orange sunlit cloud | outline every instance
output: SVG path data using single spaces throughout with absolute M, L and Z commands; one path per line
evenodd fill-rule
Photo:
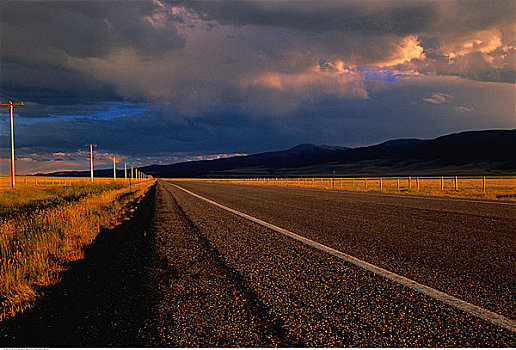
M 499 29 L 491 29 L 472 33 L 468 36 L 456 42 L 450 43 L 448 44 L 442 49 L 444 54 L 451 59 L 453 59 L 473 52 L 490 53 L 503 46 L 502 37 L 501 33 Z
M 425 59 L 424 49 L 421 45 L 416 36 L 412 35 L 406 37 L 398 44 L 396 49 L 394 53 L 387 60 L 378 62 L 375 65 L 382 67 L 394 66 L 412 61 L 414 59 Z

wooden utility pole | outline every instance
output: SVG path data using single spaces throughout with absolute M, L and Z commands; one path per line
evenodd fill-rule
M 18 103 L 14 103 L 11 101 L 9 101 L 9 104 L 0 104 L 2 106 L 10 106 L 10 130 L 11 152 L 11 184 L 13 189 L 15 186 L 15 163 L 14 158 L 15 160 L 14 141 L 14 137 L 13 116 L 13 110 L 14 106 L 23 106 L 23 102 Z
M 127 179 L 127 162 L 124 162 L 124 177 L 126 181 Z
M 93 147 L 98 147 L 94 144 L 88 144 L 84 146 L 90 147 L 90 174 L 92 184 L 94 182 L 93 167 Z
M 113 179 L 116 180 L 116 156 L 113 156 Z

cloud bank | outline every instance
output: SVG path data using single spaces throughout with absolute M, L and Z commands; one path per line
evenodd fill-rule
M 477 128 L 516 128 L 514 92 L 516 61 L 515 7 L 512 1 L 197 1 L 138 1 L 108 1 L 8 1 L 0 4 L 0 93 L 24 100 L 25 107 L 17 109 L 17 141 L 20 157 L 41 153 L 53 157 L 55 153 L 73 154 L 87 142 L 97 142 L 106 151 L 155 162 L 153 155 L 176 160 L 219 154 L 248 153 L 286 147 L 303 142 L 349 145 L 365 144 L 393 137 L 432 137 L 444 133 Z M 0 133 L 0 152 L 4 155 L 8 150 L 6 115 L 4 111 Z

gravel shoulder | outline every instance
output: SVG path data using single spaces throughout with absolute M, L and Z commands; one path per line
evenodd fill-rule
M 295 346 L 301 345 L 292 337 L 286 334 L 283 328 L 268 313 L 254 291 L 248 289 L 247 282 L 233 269 L 225 264 L 220 253 L 193 223 L 178 204 L 168 186 L 159 184 L 157 189 L 156 212 L 153 223 L 154 240 L 154 249 L 150 271 L 150 284 L 151 298 L 148 305 L 152 305 L 145 330 L 147 334 L 147 345 L 155 347 L 262 347 Z

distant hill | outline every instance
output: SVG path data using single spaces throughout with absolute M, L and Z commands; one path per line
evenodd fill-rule
M 155 177 L 207 177 L 230 176 L 292 176 L 333 175 L 333 171 L 339 175 L 359 175 L 440 174 L 446 175 L 459 174 L 481 175 L 486 174 L 516 174 L 516 130 L 488 130 L 456 133 L 429 140 L 411 139 L 400 139 L 387 141 L 376 145 L 355 148 L 302 144 L 287 150 L 263 153 L 212 160 L 184 162 L 167 165 L 152 165 L 140 168 L 140 170 Z M 50 175 L 57 176 L 78 176 L 82 173 L 89 177 L 89 172 L 61 172 Z M 109 170 L 95 172 L 96 176 L 112 176 Z
M 490 130 L 488 131 L 474 131 L 451 134 L 430 140 L 406 139 L 388 141 L 377 145 L 351 149 L 337 159 L 341 161 L 383 159 L 393 159 L 406 160 L 410 159 L 431 160 L 437 160 L 444 164 L 464 164 L 473 161 L 487 161 L 491 162 L 502 161 L 516 161 L 516 130 Z
M 274 169 L 285 168 L 296 168 L 333 161 L 335 155 L 350 149 L 345 147 L 339 147 L 323 146 L 308 144 L 302 144 L 287 150 L 262 153 L 253 155 L 232 157 L 220 159 L 178 163 L 169 165 L 153 165 L 141 168 L 143 172 L 150 174 L 156 177 L 169 177 L 171 176 L 178 177 L 205 176 L 209 174 L 236 169 L 249 168 L 270 168 Z
M 252 155 L 205 161 L 187 162 L 168 165 L 154 165 L 142 168 L 143 171 L 157 177 L 183 177 L 232 176 L 315 175 L 320 174 L 332 175 L 334 170 L 339 174 L 349 174 L 357 172 L 375 174 L 379 173 L 392 174 L 410 172 L 412 167 L 414 172 L 429 172 L 434 173 L 440 169 L 449 173 L 476 173 L 493 172 L 504 173 L 516 171 L 516 130 L 490 130 L 486 131 L 474 131 L 451 134 L 430 140 L 410 139 L 391 140 L 377 145 L 355 148 L 323 146 L 303 144 L 285 151 L 269 152 Z M 366 171 L 359 171 L 356 166 L 361 162 L 370 169 Z M 356 165 L 350 172 L 342 171 L 351 165 Z M 470 164 L 474 166 L 469 168 L 464 166 Z

